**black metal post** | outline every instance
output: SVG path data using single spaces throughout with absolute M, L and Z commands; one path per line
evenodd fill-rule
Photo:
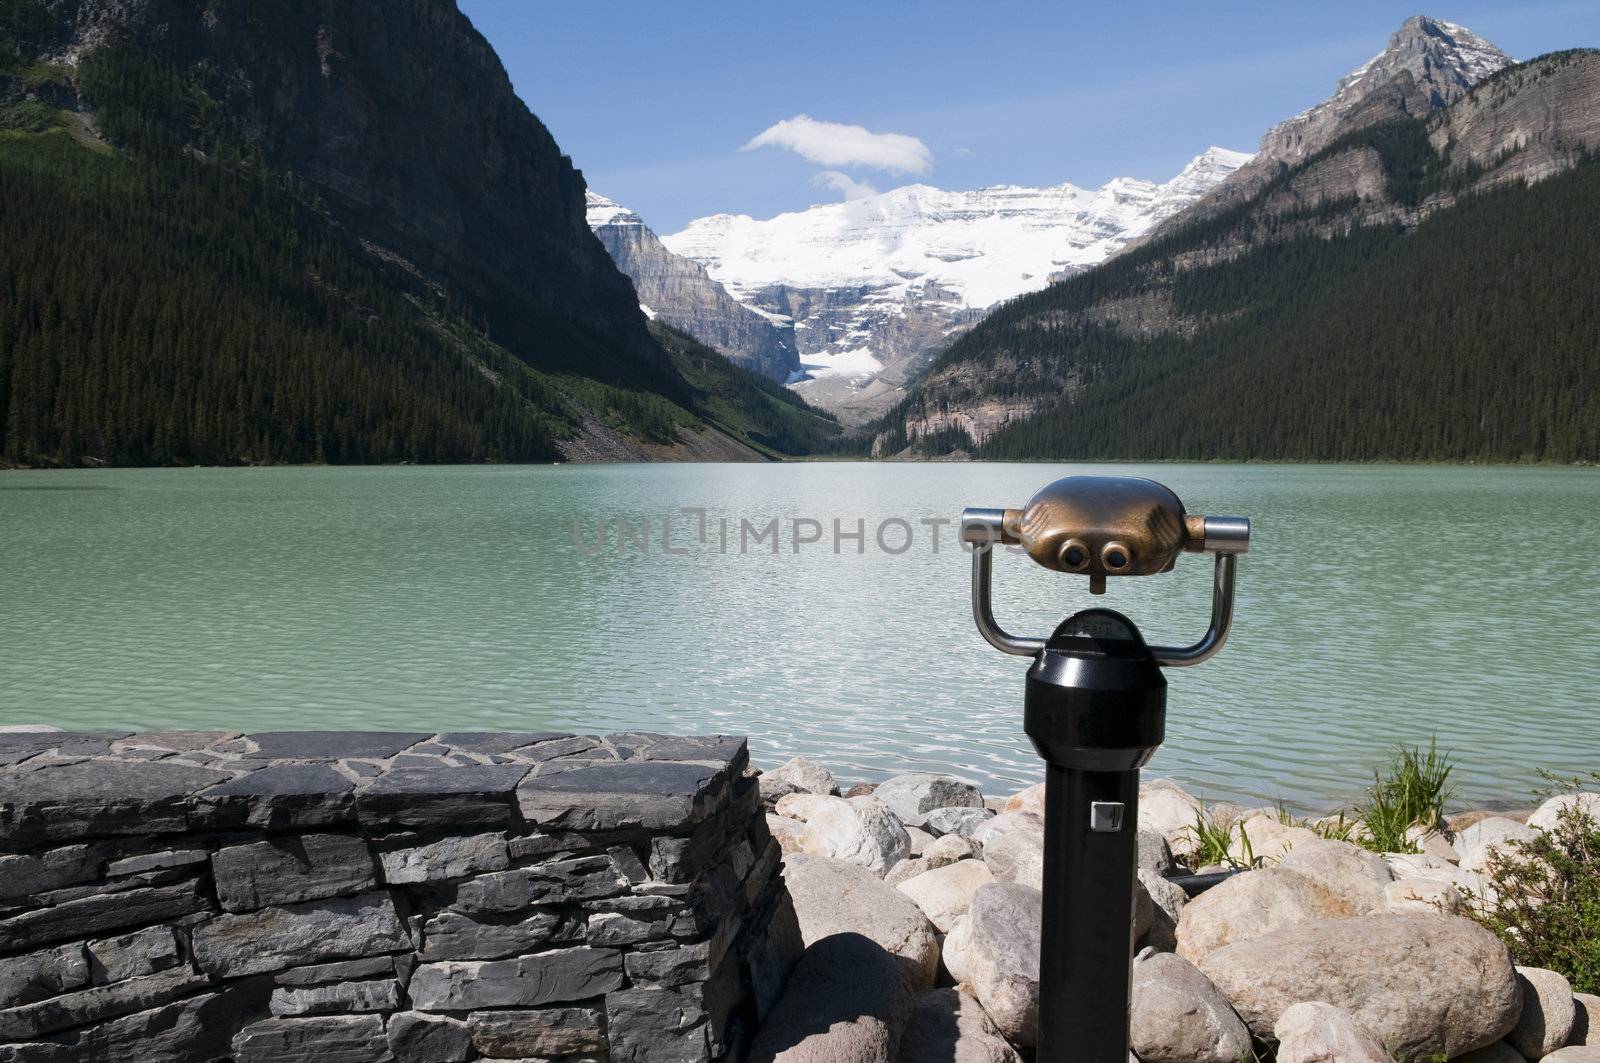
M 1133 896 L 1137 853 L 1138 773 L 1164 738 L 1165 677 L 1131 621 L 1112 611 L 1093 608 L 1066 620 L 1047 642 L 1027 676 L 1025 730 L 1046 764 L 1045 839 L 1037 1063 L 1126 1063 L 1129 1049 Z

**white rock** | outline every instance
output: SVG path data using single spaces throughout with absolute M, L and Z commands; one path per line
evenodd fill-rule
M 1405 838 L 1422 853 L 1452 864 L 1459 864 L 1460 855 L 1445 836 L 1439 831 L 1418 824 L 1408 829 Z
M 819 795 L 838 795 L 839 790 L 835 781 L 826 767 L 817 761 L 802 757 L 795 757 L 773 771 L 764 774 L 761 778 L 785 783 L 802 792 Z
M 1274 1035 L 1278 1042 L 1277 1063 L 1391 1063 L 1392 1058 L 1380 1040 L 1347 1011 L 1320 1002 L 1302 1002 L 1289 1007 L 1275 1024 Z
M 1387 911 L 1397 913 L 1457 914 L 1461 906 L 1461 892 L 1453 883 L 1427 878 L 1409 878 L 1392 882 L 1384 887 L 1385 907 Z
M 934 929 L 915 902 L 860 867 L 821 857 L 802 854 L 784 859 L 784 879 L 794 905 L 803 943 L 808 946 L 833 934 L 860 933 L 902 959 L 910 972 L 913 986 L 919 990 L 931 987 L 938 967 L 939 947 Z
M 1349 917 L 1357 913 L 1349 903 L 1320 884 L 1293 871 L 1280 868 L 1267 868 L 1238 874 L 1192 899 L 1184 908 L 1177 928 L 1178 954 L 1202 967 L 1204 957 L 1217 949 L 1318 920 Z
M 982 825 L 995 816 L 993 812 L 985 808 L 959 807 L 948 807 L 931 810 L 924 818 L 924 828 L 937 836 L 944 836 L 953 834 L 970 838 Z
M 881 877 L 895 864 L 909 855 L 910 840 L 900 822 L 883 804 L 872 797 L 842 798 L 818 797 L 814 800 L 828 803 L 812 811 L 802 844 L 805 852 L 845 861 L 862 867 Z
M 1043 818 L 1044 811 L 1045 783 L 1039 783 L 1017 792 L 1006 799 L 1002 812 L 1027 812 Z
M 1345 1009 L 1380 1038 L 1391 1054 L 1403 1060 L 1428 1060 L 1439 1053 L 1448 1059 L 1501 1040 L 1516 1024 L 1522 1000 L 1504 944 L 1490 931 L 1468 919 L 1454 916 L 1383 914 L 1302 924 L 1214 950 L 1198 963 L 1258 1038 L 1271 1038 L 1277 1020 L 1294 1004 L 1314 999 Z
M 1600 1046 L 1600 996 L 1584 993 L 1574 993 L 1575 1019 L 1572 1033 L 1569 1038 L 1569 1043 L 1575 1045 Z
M 1538 833 L 1525 824 L 1506 817 L 1490 817 L 1473 824 L 1455 836 L 1454 846 L 1461 856 L 1460 868 L 1471 871 L 1484 871 L 1488 869 L 1490 859 L 1495 852 L 1505 849 L 1510 856 L 1515 850 L 1506 848 L 1512 841 L 1529 841 L 1538 837 Z
M 1588 1046 L 1571 1046 L 1559 1050 L 1544 1058 L 1550 1063 L 1600 1063 L 1600 1047 Z
M 1279 866 L 1296 872 L 1319 883 L 1348 902 L 1356 912 L 1374 913 L 1384 911 L 1386 907 L 1385 887 L 1395 879 L 1383 857 L 1350 843 L 1314 837 L 1297 845 L 1280 862 Z
M 924 826 L 927 813 L 940 808 L 959 807 L 983 809 L 982 795 L 977 787 L 945 775 L 918 772 L 894 776 L 880 785 L 872 795 L 882 802 L 907 826 Z
M 956 949 L 960 956 L 951 971 L 972 987 L 974 994 L 1005 1037 L 1014 1045 L 1031 1046 L 1036 1043 L 1038 1008 L 1039 951 L 1041 935 L 1041 896 L 1038 891 L 1015 883 L 991 882 L 975 892 L 967 918 L 960 920 L 951 936 L 962 935 Z
M 1515 970 L 1522 999 L 1522 1013 L 1516 1026 L 1504 1039 L 1529 1060 L 1542 1059 L 1567 1044 L 1577 1014 L 1571 986 L 1567 979 L 1557 972 L 1539 968 L 1518 966 Z
M 944 988 L 922 994 L 901 1038 L 899 1063 L 1021 1063 L 1021 1058 L 1005 1040 L 974 997 L 952 988 Z
M 980 846 L 987 845 L 1003 835 L 1016 832 L 1034 833 L 1042 838 L 1044 822 L 1039 815 L 1029 812 L 1003 812 L 980 823 L 969 837 Z
M 1486 899 L 1492 899 L 1493 892 L 1484 876 L 1478 872 L 1467 871 L 1440 859 L 1424 855 L 1387 853 L 1382 855 L 1397 880 L 1416 879 L 1427 879 L 1455 886 L 1464 905 L 1481 905 Z
M 830 802 L 842 799 L 823 795 L 817 795 L 806 793 L 792 793 L 781 797 L 777 802 L 774 809 L 775 814 L 804 823 L 809 821 L 810 817 L 823 808 L 829 807 Z
M 1156 779 L 1142 783 L 1139 789 L 1138 829 L 1153 831 L 1164 836 L 1175 854 L 1193 853 L 1196 845 L 1193 829 L 1200 812 L 1200 802 L 1179 787 L 1167 780 Z
M 1250 1058 L 1250 1034 L 1224 997 L 1201 971 L 1176 955 L 1145 950 L 1134 963 L 1131 1014 L 1132 1049 L 1143 1063 L 1233 1063 Z
M 1012 831 L 989 841 L 983 847 L 983 858 L 996 878 L 1019 883 L 1042 890 L 1044 841 L 1042 832 Z
M 884 1063 L 894 1060 L 901 1034 L 915 1007 L 917 987 L 911 984 L 904 967 L 872 941 L 855 933 L 831 934 L 808 947 L 797 962 L 782 995 L 764 1021 L 748 1057 L 766 1063 Z
M 1580 814 L 1592 821 L 1600 822 L 1600 793 L 1592 792 L 1579 792 L 1581 793 L 1559 795 L 1548 800 L 1528 818 L 1527 824 L 1530 828 L 1547 831 L 1557 826 L 1565 810 L 1576 807 Z
M 1296 847 L 1322 840 L 1312 830 L 1281 822 L 1276 816 L 1257 812 L 1239 821 L 1235 826 L 1233 839 L 1229 847 L 1229 855 L 1238 864 L 1246 866 L 1274 866 Z
M 1175 883 L 1152 871 L 1140 867 L 1137 871 L 1137 877 L 1151 900 L 1152 908 L 1150 925 L 1138 942 L 1141 947 L 1149 946 L 1163 952 L 1172 952 L 1177 948 L 1176 928 L 1183 909 L 1188 904 L 1188 897 L 1185 891 Z
M 958 918 L 968 911 L 973 896 L 980 887 L 994 880 L 994 876 L 981 860 L 967 859 L 927 871 L 901 883 L 896 887 L 912 899 L 940 932 L 948 932 Z
M 979 847 L 967 838 L 960 835 L 952 834 L 939 837 L 930 844 L 924 854 L 931 859 L 945 863 L 977 856 L 980 851 Z
M 910 855 L 914 857 L 922 856 L 928 845 L 934 841 L 934 836 L 921 828 L 913 827 L 905 827 L 910 843 Z
M 770 813 L 765 816 L 769 832 L 779 843 L 781 851 L 786 855 L 804 852 L 804 844 L 806 824 L 798 820 Z

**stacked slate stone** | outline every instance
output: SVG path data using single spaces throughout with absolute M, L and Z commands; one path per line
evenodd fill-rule
M 802 946 L 741 739 L 621 734 L 601 738 L 539 733 L 75 733 L 0 734 L 0 1063 L 290 1063 L 450 1063 L 475 1059 L 669 1061 L 738 1059 Z

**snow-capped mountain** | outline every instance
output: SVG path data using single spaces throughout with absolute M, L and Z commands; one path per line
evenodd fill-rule
M 642 307 L 650 317 L 656 317 L 714 347 L 734 361 L 780 382 L 795 376 L 799 367 L 793 331 L 787 320 L 774 321 L 737 301 L 699 265 L 669 251 L 636 213 L 593 191 L 586 193 L 587 223 L 619 267 L 633 282 Z
M 1093 191 L 1068 184 L 1042 188 L 1002 185 L 970 191 L 947 191 L 921 184 L 761 220 L 727 213 L 699 219 L 661 241 L 668 250 L 699 263 L 738 300 L 775 320 L 792 322 L 806 376 L 794 385 L 809 399 L 849 420 L 866 420 L 891 405 L 907 372 L 998 303 L 1099 263 L 1163 220 L 1194 204 L 1252 156 L 1212 147 L 1165 184 L 1120 177 Z
M 1515 61 L 1493 44 L 1461 25 L 1416 15 L 1403 22 L 1383 51 L 1339 80 L 1331 97 L 1267 130 L 1255 157 L 1209 194 L 1190 216 L 1206 216 L 1245 200 L 1285 170 L 1317 153 L 1351 131 L 1396 117 L 1417 117 L 1445 108 L 1465 95 L 1476 83 Z

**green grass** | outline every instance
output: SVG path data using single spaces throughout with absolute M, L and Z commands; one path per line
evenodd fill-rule
M 1443 806 L 1453 794 L 1448 781 L 1453 767 L 1448 753 L 1439 753 L 1435 739 L 1425 754 L 1418 748 L 1399 748 L 1385 771 L 1376 771 L 1365 802 L 1356 809 L 1357 816 L 1366 825 L 1366 834 L 1359 843 L 1375 852 L 1417 852 L 1407 835 L 1412 826 L 1435 828 L 1442 822 Z
M 1231 820 L 1219 823 L 1209 820 L 1203 808 L 1196 811 L 1195 822 L 1188 828 L 1197 844 L 1193 859 L 1196 867 L 1219 865 L 1240 869 L 1253 868 L 1259 863 L 1243 822 Z M 1244 860 L 1234 854 L 1234 840 L 1237 835 Z

